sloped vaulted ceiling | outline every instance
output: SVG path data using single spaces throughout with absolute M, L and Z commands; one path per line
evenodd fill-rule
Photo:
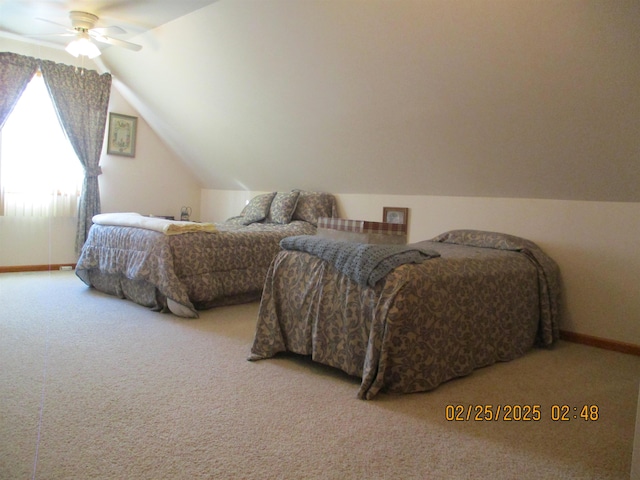
M 444 195 L 541 198 L 640 202 L 640 2 L 579 1 L 319 0 L 221 0 L 134 38 L 145 47 L 138 53 L 110 48 L 102 58 L 129 99 L 202 180 L 203 187 L 217 189 L 280 190 L 293 187 L 351 193 Z

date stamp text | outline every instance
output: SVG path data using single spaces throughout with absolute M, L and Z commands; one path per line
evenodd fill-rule
M 600 420 L 600 411 L 599 406 L 594 404 L 590 405 L 586 404 L 578 405 L 554 404 L 548 407 L 536 404 L 448 404 L 445 407 L 445 417 L 447 421 L 470 422 L 536 422 L 548 418 L 555 422 L 566 422 L 580 420 L 586 422 L 593 422 Z

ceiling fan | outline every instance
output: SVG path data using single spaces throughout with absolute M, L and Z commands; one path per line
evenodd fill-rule
M 97 42 L 125 48 L 135 51 L 139 51 L 143 46 L 112 37 L 112 35 L 124 34 L 128 33 L 119 26 L 95 27 L 100 17 L 90 13 L 78 11 L 71 11 L 69 15 L 72 28 L 66 26 L 43 18 L 38 19 L 64 28 L 68 33 L 52 34 L 56 36 L 71 36 L 75 37 L 66 47 L 67 52 L 76 57 L 80 55 L 87 56 L 94 59 L 102 53 L 93 41 Z

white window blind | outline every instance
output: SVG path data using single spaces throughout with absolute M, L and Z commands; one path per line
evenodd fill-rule
M 83 169 L 60 125 L 43 79 L 40 75 L 36 75 L 29 84 L 1 131 L 0 152 L 0 214 L 7 216 L 24 216 L 67 217 L 77 215 L 77 206 L 83 179 Z

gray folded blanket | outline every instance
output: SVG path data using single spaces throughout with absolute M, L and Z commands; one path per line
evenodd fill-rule
M 420 263 L 426 259 L 441 256 L 438 252 L 407 245 L 368 244 L 354 243 L 334 240 L 316 236 L 302 235 L 283 238 L 280 243 L 281 248 L 288 250 L 295 250 L 310 253 L 331 263 L 341 272 L 363 286 L 368 285 L 372 287 L 392 270 L 403 264 L 410 263 Z

